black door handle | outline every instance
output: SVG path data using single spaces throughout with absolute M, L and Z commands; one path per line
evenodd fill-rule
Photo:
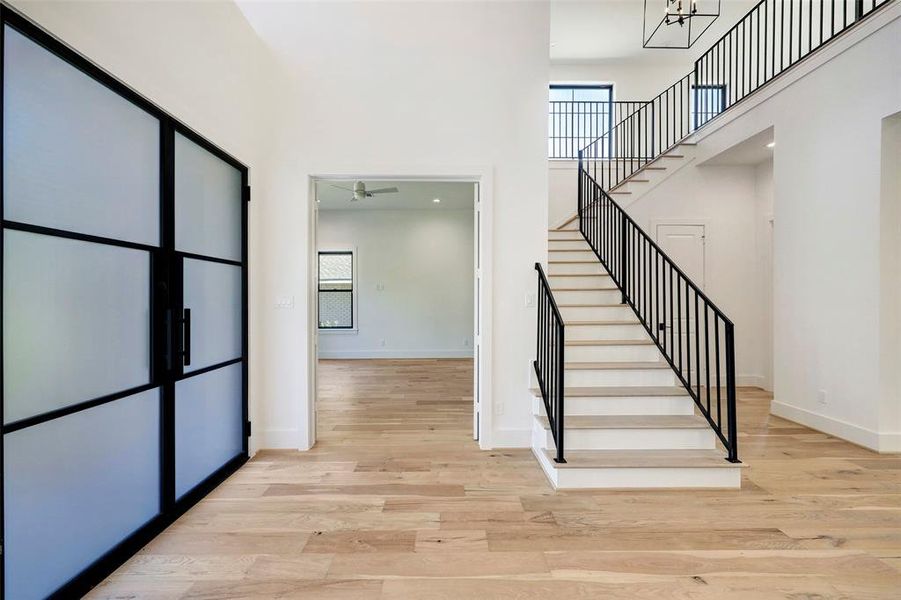
M 183 348 L 182 353 L 184 366 L 189 366 L 191 363 L 191 309 L 187 308 L 183 310 L 183 317 L 182 321 L 183 327 Z

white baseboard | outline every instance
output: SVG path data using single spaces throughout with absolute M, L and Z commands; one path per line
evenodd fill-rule
M 532 433 L 530 429 L 495 429 L 491 435 L 491 448 L 527 448 L 531 447 L 531 437 Z
M 882 453 L 894 453 L 901 452 L 901 432 L 893 432 L 881 433 L 811 411 L 773 400 L 771 404 L 770 414 L 792 421 L 819 431 L 848 441 L 871 450 Z
M 736 385 L 743 387 L 757 387 L 763 389 L 767 389 L 765 383 L 765 378 L 761 375 L 744 375 L 738 374 L 736 377 Z
M 376 350 L 344 351 L 333 351 L 319 350 L 319 359 L 421 359 L 444 358 L 473 358 L 473 354 L 472 350 L 389 350 L 380 349 Z
M 302 448 L 300 442 L 300 431 L 297 429 L 268 429 L 263 432 L 263 438 L 256 449 L 296 449 L 305 450 L 309 448 Z

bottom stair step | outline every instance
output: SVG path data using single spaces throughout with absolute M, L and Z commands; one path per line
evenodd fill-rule
M 741 471 L 744 465 L 729 463 L 720 450 L 576 450 L 565 453 L 566 463 L 554 463 L 554 450 L 532 450 L 549 480 L 556 489 L 601 489 L 724 488 L 737 489 L 741 487 Z
M 726 460 L 722 452 L 715 450 L 574 450 L 565 454 L 566 463 L 559 464 L 555 463 L 555 467 L 569 469 L 592 468 L 706 468 L 710 469 L 725 468 L 742 468 L 741 464 L 731 463 Z M 554 455 L 550 449 L 544 452 L 552 459 Z

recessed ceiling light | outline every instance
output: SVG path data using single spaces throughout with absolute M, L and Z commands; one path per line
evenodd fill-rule
M 775 144 L 775 142 L 774 141 L 769 143 L 765 146 L 768 148 L 774 148 Z
M 433 201 L 433 203 L 440 203 L 440 198 L 434 198 Z

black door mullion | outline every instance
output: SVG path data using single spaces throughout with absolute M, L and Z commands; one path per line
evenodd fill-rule
M 163 265 L 156 284 L 165 291 L 165 301 L 162 309 L 164 314 L 163 326 L 156 331 L 165 339 L 156 352 L 164 354 L 164 368 L 162 372 L 160 395 L 160 511 L 165 516 L 172 514 L 175 498 L 175 427 L 174 384 L 173 375 L 178 363 L 177 349 L 179 345 L 175 303 L 179 297 L 179 280 L 173 272 L 175 267 L 174 247 L 175 243 L 174 209 L 174 128 L 170 119 L 164 117 L 161 122 L 160 167 L 160 260 Z

